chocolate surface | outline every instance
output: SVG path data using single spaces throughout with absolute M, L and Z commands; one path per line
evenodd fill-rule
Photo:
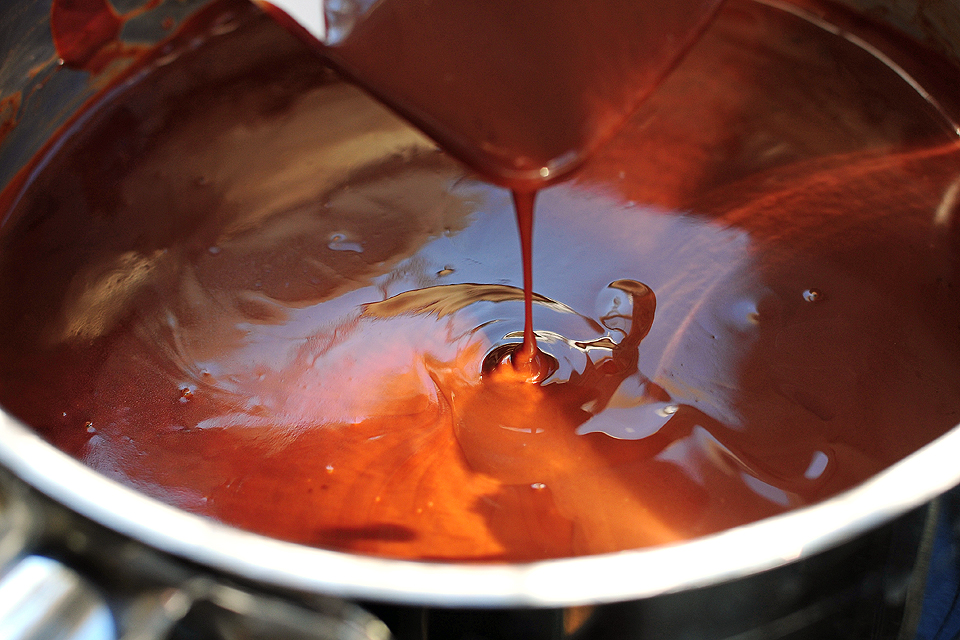
M 960 414 L 960 322 L 954 194 L 960 154 L 946 101 L 929 102 L 869 52 L 803 18 L 764 4 L 732 0 L 660 90 L 571 179 L 540 191 L 535 231 L 533 325 L 554 366 L 539 385 L 495 375 L 497 356 L 523 339 L 522 278 L 511 193 L 478 178 L 391 112 L 337 75 L 271 21 L 242 2 L 221 2 L 163 58 L 148 59 L 141 75 L 75 119 L 15 195 L 0 240 L 0 402 L 57 446 L 111 477 L 179 507 L 263 534 L 312 545 L 394 557 L 510 561 L 614 551 L 702 535 L 821 500 L 866 479 L 954 426 Z M 912 45 L 890 40 L 885 53 L 908 66 L 943 65 Z

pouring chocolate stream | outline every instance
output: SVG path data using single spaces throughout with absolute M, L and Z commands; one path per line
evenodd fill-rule
M 709 22 L 722 0 L 607 0 L 588 4 L 562 0 L 415 3 L 398 0 L 255 0 L 267 12 L 318 50 L 336 68 L 435 140 L 443 149 L 489 180 L 513 189 L 523 259 L 526 320 L 523 344 L 511 358 L 521 375 L 535 381 L 548 368 L 538 350 L 532 322 L 532 228 L 537 190 L 575 171 L 651 93 Z

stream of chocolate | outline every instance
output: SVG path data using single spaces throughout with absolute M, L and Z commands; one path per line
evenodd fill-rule
M 178 507 L 272 537 L 353 552 L 417 559 L 519 561 L 631 549 L 699 536 L 810 504 L 855 485 L 931 441 L 960 421 L 960 312 L 956 184 L 960 166 L 955 107 L 959 72 L 931 53 L 835 7 L 731 0 L 657 92 L 570 178 L 538 192 L 535 310 L 542 361 L 537 385 L 497 365 L 520 349 L 528 332 L 511 190 L 480 179 L 412 127 L 309 54 L 306 47 L 244 1 L 218 0 L 74 118 L 0 196 L 7 209 L 0 245 L 0 402 L 53 444 L 109 476 Z M 89 45 L 78 68 L 119 47 L 113 29 L 109 41 Z M 904 77 L 907 69 L 928 92 L 919 94 Z
M 539 361 L 544 358 L 537 346 L 533 318 L 533 233 L 536 191 L 518 191 L 514 190 L 512 194 L 516 213 L 520 243 L 523 274 L 524 308 L 524 324 L 523 341 L 519 349 L 510 356 L 510 363 L 522 374 L 533 380 L 541 378 L 548 368 Z
M 526 318 L 523 344 L 510 362 L 533 381 L 546 374 L 548 357 L 537 350 L 532 314 L 532 232 L 536 191 L 576 170 L 611 135 L 651 92 L 699 35 L 720 4 L 720 0 L 607 0 L 589 5 L 561 0 L 526 1 L 490 0 L 483 2 L 356 2 L 352 11 L 326 11 L 327 40 L 322 46 L 307 34 L 305 41 L 316 47 L 330 62 L 438 142 L 439 146 L 488 179 L 513 189 L 523 262 Z M 267 3 L 262 3 L 282 24 L 304 33 Z

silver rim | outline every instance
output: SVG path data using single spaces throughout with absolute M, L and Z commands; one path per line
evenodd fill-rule
M 147 497 L 96 472 L 48 444 L 7 414 L 0 412 L 0 463 L 37 489 L 81 515 L 160 550 L 217 569 L 270 584 L 321 593 L 390 602 L 445 606 L 563 606 L 643 598 L 726 581 L 804 558 L 862 534 L 930 500 L 960 482 L 960 426 L 859 486 L 819 504 L 709 536 L 678 544 L 621 553 L 510 565 L 486 565 L 409 562 L 357 556 L 282 542 L 236 529 L 180 510 Z

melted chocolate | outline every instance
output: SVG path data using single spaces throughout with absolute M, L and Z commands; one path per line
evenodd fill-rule
M 673 75 L 574 178 L 538 193 L 537 289 L 530 297 L 547 366 L 540 385 L 517 381 L 496 364 L 524 341 L 523 273 L 516 255 L 512 194 L 474 177 L 426 138 L 306 54 L 303 45 L 241 1 L 216 4 L 124 87 L 90 106 L 0 198 L 12 204 L 0 240 L 0 401 L 47 439 L 104 473 L 169 503 L 253 531 L 305 544 L 404 558 L 523 560 L 619 550 L 702 535 L 821 500 L 858 483 L 953 427 L 960 415 L 960 297 L 956 296 L 958 241 L 952 194 L 960 160 L 949 97 L 928 101 L 869 52 L 797 15 L 745 0 L 731 0 Z M 888 38 L 883 51 L 907 69 L 944 64 L 910 43 Z M 849 15 L 847 27 L 862 35 L 875 31 Z
M 0 99 L 0 143 L 1 145 L 6 136 L 17 124 L 22 99 L 21 92 L 15 93 Z
M 101 73 L 118 59 L 133 58 L 146 52 L 146 48 L 141 45 L 131 45 L 121 41 L 120 36 L 124 24 L 159 5 L 161 0 L 150 0 L 140 7 L 124 14 L 119 14 L 108 0 L 54 0 L 51 6 L 50 17 L 51 33 L 56 51 L 61 63 L 70 68 L 86 70 L 94 74 Z
M 531 380 L 541 379 L 548 371 L 548 357 L 538 351 L 532 321 L 532 235 L 536 190 L 574 171 L 623 123 L 692 43 L 718 7 L 720 0 L 613 0 L 587 6 L 577 2 L 517 2 L 492 0 L 478 3 L 441 2 L 425 4 L 398 2 L 356 3 L 357 13 L 326 12 L 327 41 L 316 47 L 332 63 L 438 142 L 441 147 L 490 180 L 513 188 L 521 241 L 526 313 L 523 344 L 510 358 L 515 368 Z M 295 25 L 292 33 L 303 34 Z M 307 43 L 319 45 L 308 36 Z
M 491 180 L 527 192 L 569 174 L 600 146 L 653 90 L 706 25 L 720 0 L 612 0 L 586 5 L 579 2 L 489 0 L 485 2 L 355 2 L 356 8 L 370 7 L 358 15 L 327 13 L 327 44 L 319 49 L 332 63 L 432 137 L 441 147 Z

